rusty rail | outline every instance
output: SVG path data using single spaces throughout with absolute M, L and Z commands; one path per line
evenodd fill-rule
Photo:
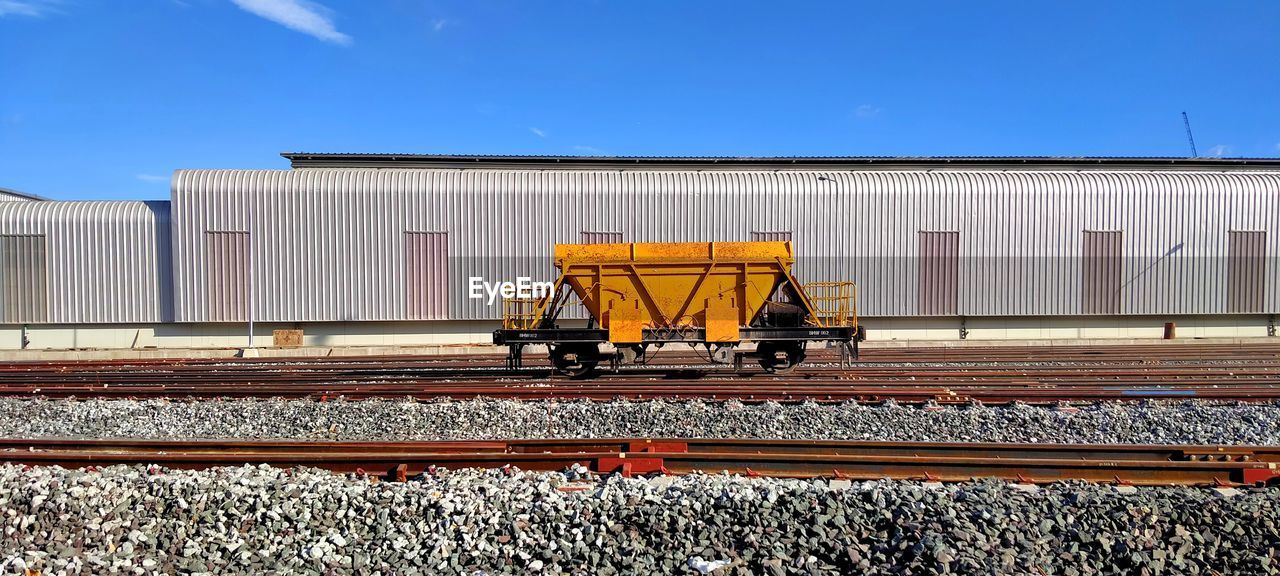
M 1280 400 L 1280 385 L 1249 385 L 1229 383 L 1198 385 L 1122 385 L 1103 383 L 1092 385 L 866 385 L 837 381 L 710 382 L 703 380 L 670 379 L 653 382 L 589 385 L 536 382 L 454 382 L 435 384 L 370 384 L 170 385 L 117 386 L 76 385 L 0 387 L 0 395 L 13 397 L 130 399 L 281 398 L 325 400 L 355 400 L 375 398 L 453 399 L 494 398 L 537 400 L 643 401 L 648 400 L 736 400 L 748 403 L 771 401 L 833 403 L 840 402 L 880 403 L 889 400 L 905 403 L 933 403 L 947 405 L 961 405 L 976 402 L 995 404 L 1018 402 L 1043 405 L 1105 401 L 1182 400 L 1269 402 Z
M 1280 361 L 1280 342 L 1260 342 L 1244 344 L 1128 344 L 1040 346 L 998 346 L 869 348 L 861 350 L 861 364 L 914 362 L 918 363 L 941 362 L 1045 362 L 1068 361 L 1156 363 L 1173 360 L 1263 360 Z M 148 366 L 167 367 L 178 365 L 196 367 L 322 365 L 381 366 L 502 366 L 501 349 L 495 348 L 493 354 L 467 355 L 460 354 L 420 356 L 410 355 L 229 358 L 172 358 L 60 361 L 16 361 L 0 364 L 0 372 L 25 370 L 43 367 L 61 370 L 92 369 L 116 367 L 132 370 Z M 675 350 L 663 352 L 674 358 L 696 357 L 690 353 Z M 834 351 L 818 351 L 810 352 L 811 357 L 833 356 Z
M 282 467 L 313 466 L 340 472 L 366 472 L 401 480 L 439 466 L 496 468 L 511 465 L 530 470 L 561 470 L 577 462 L 601 473 L 645 474 L 658 473 L 726 472 L 773 477 L 867 479 L 894 478 L 951 482 L 993 477 L 1030 484 L 1070 480 L 1147 485 L 1273 485 L 1280 481 L 1280 447 L 1248 446 L 1148 445 L 1029 445 L 1025 444 L 683 439 L 577 439 L 369 443 L 365 442 L 209 440 L 195 441 L 41 439 L 0 439 L 0 460 L 24 464 L 81 467 L 121 464 L 141 464 L 193 469 L 242 464 L 265 464 Z

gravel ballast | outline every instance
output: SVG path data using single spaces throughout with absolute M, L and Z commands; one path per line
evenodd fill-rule
M 756 479 L 715 475 L 651 479 L 599 478 L 569 486 L 565 474 L 491 470 L 448 471 L 404 483 L 379 483 L 307 469 L 226 468 L 197 472 L 116 466 L 93 472 L 0 465 L 0 505 L 5 535 L 0 542 L 0 572 L 19 573 L 28 568 L 46 574 L 172 573 L 431 574 L 563 573 L 582 574 L 694 574 L 715 568 L 717 574 L 901 574 L 1273 574 L 1280 560 L 1280 492 L 1273 490 L 1222 491 L 1194 488 L 1122 488 L 1082 484 L 1060 484 L 1034 489 L 995 482 L 943 485 L 887 481 L 861 483 Z
M 944 407 L 938 408 L 892 404 L 744 404 L 737 402 L 626 402 L 477 400 L 422 402 L 403 400 L 369 400 L 357 401 L 261 400 L 165 401 L 12 399 L 0 399 L 0 437 L 223 438 L 317 438 L 347 440 L 439 440 L 456 439 L 622 437 L 752 438 L 1063 443 L 1103 443 L 1280 444 L 1280 404 L 1219 404 L 1190 401 L 1092 404 L 1069 410 L 1025 405 Z

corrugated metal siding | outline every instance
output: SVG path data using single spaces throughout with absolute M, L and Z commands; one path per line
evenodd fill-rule
M 179 171 L 174 178 L 175 262 L 177 314 L 180 321 L 203 321 L 203 231 L 247 228 L 252 209 L 255 237 L 272 239 L 254 247 L 262 319 L 285 321 L 407 319 L 402 234 L 414 230 L 448 231 L 452 243 L 451 268 L 492 279 L 555 278 L 550 258 L 552 244 L 581 241 L 581 231 L 621 231 L 627 241 L 747 241 L 751 231 L 791 230 L 800 254 L 796 272 L 806 281 L 850 279 L 860 283 L 860 311 L 866 316 L 906 316 L 918 313 L 918 230 L 961 231 L 957 313 L 965 315 L 1073 315 L 1082 312 L 1081 230 L 1125 230 L 1120 310 L 1127 314 L 1217 314 L 1226 311 L 1226 230 L 1280 230 L 1280 173 L 1264 171 L 983 170 L 979 169 L 815 171 L 687 170 L 311 169 L 292 171 Z M 460 319 L 497 319 L 501 310 L 467 298 L 465 280 L 452 275 L 449 316 Z M 1276 293 L 1267 293 L 1267 311 L 1280 309 Z M 1275 286 L 1276 266 L 1267 266 L 1268 286 Z M 1277 254 L 1273 232 L 1267 254 Z
M 1119 314 L 1121 310 L 1121 298 L 1123 266 L 1123 231 L 1084 231 L 1082 237 L 1082 296 L 1081 309 L 1083 314 Z
M 47 263 L 46 240 L 43 235 L 0 235 L 0 323 L 38 323 L 47 321 L 48 316 L 47 295 Z
M 205 234 L 206 246 L 205 255 L 207 262 L 207 305 L 206 318 L 213 322 L 247 321 L 249 317 L 250 253 L 250 240 L 248 232 L 234 231 L 210 231 Z M 301 291 L 306 287 L 298 286 Z
M 582 231 L 580 237 L 580 243 L 585 244 L 600 244 L 623 243 L 623 236 L 622 232 L 588 231 Z
M 1264 310 L 1266 259 L 1266 233 L 1259 231 L 1229 231 L 1227 311 L 1233 313 L 1258 313 Z
M 918 235 L 919 265 L 918 305 L 917 314 L 936 316 L 957 315 L 958 308 L 959 231 L 920 231 Z
M 48 311 L 47 323 L 125 323 L 164 322 L 173 320 L 169 212 L 169 202 L 81 202 L 36 201 L 0 203 L 0 235 L 43 235 L 46 239 Z
M 405 237 L 405 255 L 407 306 L 407 314 L 410 319 L 448 319 L 449 286 L 448 234 L 443 232 L 406 232 Z

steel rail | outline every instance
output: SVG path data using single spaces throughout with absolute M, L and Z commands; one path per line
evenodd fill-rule
M 345 375 L 363 376 L 377 374 L 464 374 L 490 371 L 514 375 L 544 373 L 550 371 L 548 366 L 534 366 L 521 369 L 507 369 L 495 363 L 459 367 L 407 362 L 374 364 L 356 364 L 224 365 L 187 365 L 177 361 L 167 365 L 115 366 L 100 369 L 95 367 L 0 365 L 0 379 L 143 376 L 152 375 L 174 377 L 219 374 L 225 377 L 237 377 L 245 375 L 294 375 L 299 377 L 313 374 L 322 376 Z M 1083 372 L 1118 376 L 1135 375 L 1179 375 L 1192 370 L 1202 373 L 1275 375 L 1280 368 L 1280 360 L 1223 361 L 1207 360 L 1193 361 L 1096 364 L 1089 362 L 1048 361 L 1038 364 L 952 363 L 936 365 L 885 365 L 858 361 L 843 369 L 811 358 L 806 363 L 806 373 L 816 372 L 823 375 L 832 373 L 871 377 L 883 375 L 925 376 L 947 374 L 980 376 L 1014 374 L 1040 374 L 1046 377 L 1069 376 Z M 702 363 L 640 365 L 624 367 L 622 374 L 683 367 L 703 369 L 724 366 Z
M 943 481 L 966 481 L 978 478 L 997 478 L 1026 483 L 1046 483 L 1065 480 L 1151 485 L 1274 485 L 1280 478 L 1280 447 L 1193 445 L 1034 445 L 1023 444 L 683 439 L 575 439 L 417 442 L 248 441 L 244 440 L 86 440 L 56 439 L 0 439 L 0 460 L 21 464 L 78 467 L 131 464 L 197 469 L 229 465 L 266 464 L 279 467 L 312 466 L 340 472 L 367 472 L 400 480 L 444 466 L 495 468 L 512 465 L 531 470 L 560 470 L 578 463 L 600 473 L 644 474 L 661 473 L 725 472 L 775 477 L 865 479 L 889 478 Z
M 1013 375 L 1006 377 L 940 377 L 884 378 L 826 377 L 811 375 L 802 377 L 703 375 L 686 373 L 682 376 L 643 374 L 620 375 L 583 381 L 553 377 L 519 376 L 419 377 L 374 376 L 369 377 L 226 379 L 214 374 L 206 378 L 26 379 L 0 383 L 0 395 L 12 391 L 23 393 L 35 388 L 50 390 L 58 389 L 127 387 L 138 388 L 231 388 L 310 387 L 318 390 L 328 387 L 400 388 L 406 390 L 438 386 L 479 387 L 557 386 L 566 388 L 627 387 L 637 390 L 670 386 L 674 384 L 731 387 L 758 387 L 777 386 L 838 388 L 847 387 L 879 388 L 931 386 L 941 388 L 964 388 L 978 386 L 1021 388 L 1058 386 L 1123 387 L 1176 386 L 1207 388 L 1212 387 L 1248 386 L 1262 387 L 1280 385 L 1280 376 L 1209 375 L 1176 377 L 1109 378 L 1105 377 L 1049 378 L 1032 375 Z
M 328 400 L 355 400 L 379 398 L 451 399 L 496 398 L 535 400 L 737 400 L 749 403 L 770 401 L 791 402 L 811 401 L 820 403 L 843 402 L 877 403 L 890 400 L 906 403 L 934 402 L 939 404 L 994 403 L 1022 402 L 1032 404 L 1048 404 L 1113 400 L 1150 400 L 1191 399 L 1221 401 L 1270 402 L 1280 400 L 1280 386 L 966 386 L 864 386 L 844 384 L 839 387 L 809 387 L 784 384 L 765 386 L 698 385 L 694 382 L 669 381 L 664 387 L 612 386 L 581 387 L 557 386 L 432 385 L 423 387 L 354 385 L 350 386 L 213 386 L 195 387 L 173 386 L 103 386 L 0 388 L 0 395 L 14 397 L 62 398 L 141 399 L 286 398 Z
M 15 365 L 0 365 L 0 382 L 68 381 L 79 380 L 112 381 L 160 379 L 220 379 L 226 381 L 243 380 L 364 378 L 485 377 L 519 377 L 544 376 L 550 373 L 546 366 L 512 370 L 493 364 L 472 366 L 463 368 L 409 363 L 318 365 L 301 364 L 283 365 L 187 365 L 175 360 L 171 365 L 130 367 L 124 366 L 96 369 L 72 366 L 34 367 Z M 1089 363 L 1070 363 L 1056 362 L 1034 365 L 974 365 L 954 364 L 923 366 L 891 366 L 857 363 L 848 368 L 810 362 L 799 377 L 810 378 L 842 377 L 847 379 L 928 378 L 1034 378 L 1068 380 L 1086 377 L 1097 379 L 1205 377 L 1274 378 L 1280 375 L 1280 361 L 1227 362 L 1206 360 L 1193 362 L 1096 365 Z M 605 373 L 602 378 L 653 376 L 655 371 L 714 369 L 718 366 L 704 363 L 629 367 L 615 374 Z M 733 375 L 725 372 L 709 372 L 716 376 Z
M 864 362 L 943 362 L 976 361 L 1006 362 L 1067 360 L 1104 362 L 1122 360 L 1140 362 L 1183 359 L 1214 360 L 1280 359 L 1280 343 L 1265 343 L 1239 344 L 1112 344 L 1088 346 L 1010 346 L 875 348 L 861 350 L 861 357 Z M 401 362 L 418 364 L 451 364 L 500 363 L 501 357 L 496 354 L 465 355 L 446 354 L 423 356 L 403 355 L 308 357 L 217 358 L 174 358 L 53 361 L 15 361 L 0 365 L 0 369 L 43 366 L 59 368 L 121 366 L 129 369 L 150 365 L 172 365 L 178 362 L 187 365 L 283 365 L 362 364 L 377 365 Z M 675 358 L 699 357 L 692 351 L 661 351 L 661 355 Z M 835 356 L 833 351 L 813 350 L 809 356 Z

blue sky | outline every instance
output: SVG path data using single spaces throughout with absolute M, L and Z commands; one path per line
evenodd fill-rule
M 287 168 L 281 151 L 632 155 L 1189 155 L 1179 112 L 1189 111 L 1201 155 L 1275 157 L 1280 149 L 1280 2 L 648 2 L 189 0 L 0 0 L 0 185 L 59 199 L 167 199 L 169 174 L 176 168 Z

